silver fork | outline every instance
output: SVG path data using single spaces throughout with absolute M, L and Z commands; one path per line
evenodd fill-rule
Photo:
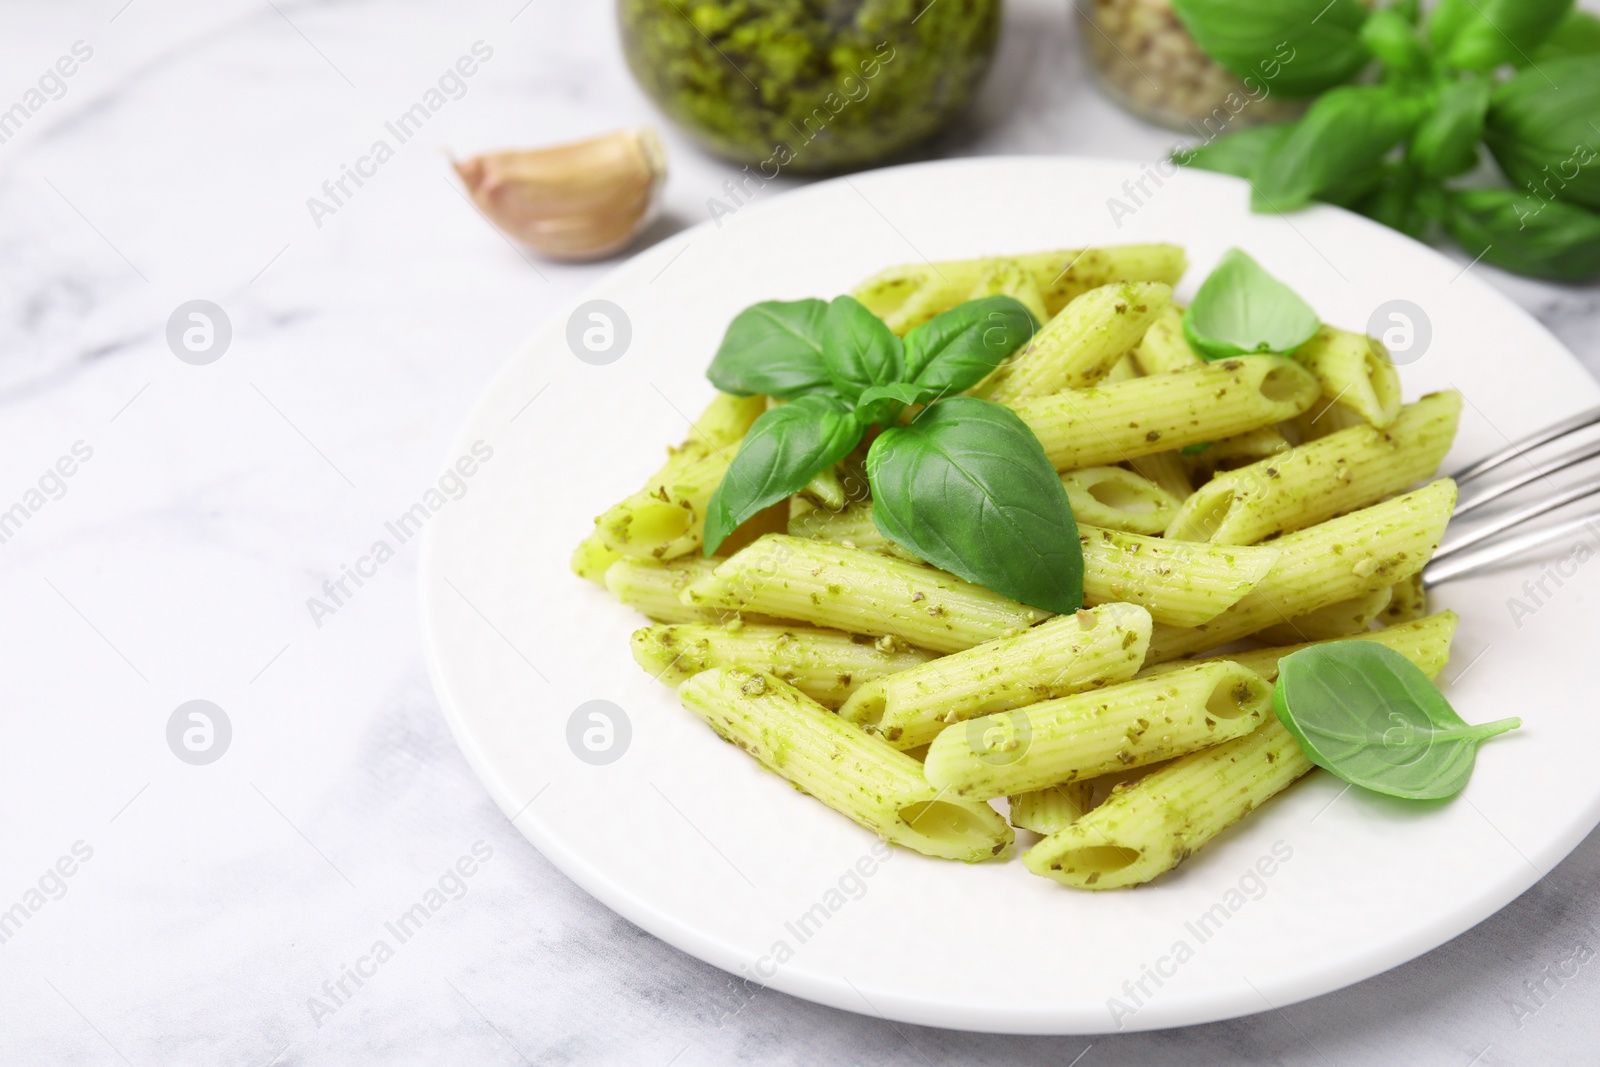
M 1462 529 L 1462 517 L 1550 475 L 1600 456 L 1600 436 L 1540 461 L 1528 460 L 1527 468 L 1498 479 L 1486 479 L 1487 475 L 1513 461 L 1561 443 L 1591 427 L 1600 426 L 1600 406 L 1579 413 L 1528 436 L 1452 475 L 1461 493 L 1447 531 L 1460 533 L 1447 537 L 1421 575 L 1425 589 L 1475 572 L 1587 529 L 1600 538 L 1600 509 L 1514 536 L 1502 536 L 1521 525 L 1583 499 L 1600 494 L 1600 476 L 1556 489 L 1545 497 Z

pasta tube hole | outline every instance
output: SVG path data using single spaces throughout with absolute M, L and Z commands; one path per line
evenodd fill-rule
M 1058 862 L 1059 868 L 1080 875 L 1102 875 L 1122 871 L 1138 862 L 1142 856 L 1142 851 L 1118 845 L 1096 845 L 1070 850 L 1062 854 Z
M 1231 720 L 1265 710 L 1264 706 L 1269 699 L 1269 692 L 1260 679 L 1237 675 L 1231 675 L 1218 682 L 1206 701 L 1207 714 L 1213 718 Z
M 694 511 L 675 502 L 669 503 L 656 500 L 648 500 L 634 505 L 628 535 L 630 540 L 647 544 L 666 544 L 688 533 L 694 523 L 695 515 Z
M 995 841 L 994 827 L 978 813 L 964 806 L 943 801 L 934 800 L 910 804 L 900 809 L 898 815 L 918 835 L 956 848 L 986 844 Z
M 840 710 L 846 719 L 870 730 L 880 725 L 886 710 L 887 701 L 882 686 L 869 684 L 858 689 L 847 702 L 847 706 Z
M 1087 492 L 1095 499 L 1110 508 L 1133 514 L 1148 514 L 1158 509 L 1163 503 L 1137 487 L 1116 479 L 1107 479 L 1087 485 Z
M 1295 402 L 1305 399 L 1308 384 L 1315 386 L 1315 379 L 1296 364 L 1288 364 L 1280 363 L 1263 376 L 1258 386 L 1260 394 L 1268 400 L 1276 403 Z

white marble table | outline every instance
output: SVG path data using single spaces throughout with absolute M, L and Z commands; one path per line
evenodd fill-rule
M 11 0 L 0 14 L 0 108 L 9 107 L 81 40 L 73 75 L 0 148 L 0 512 L 22 502 L 27 517 L 0 542 L 0 633 L 7 698 L 0 714 L 0 909 L 24 905 L 0 947 L 0 1064 L 720 1063 L 1441 1064 L 1593 1062 L 1600 962 L 1549 979 L 1580 946 L 1600 946 L 1600 839 L 1592 838 L 1529 894 L 1477 929 L 1399 970 L 1307 1004 L 1183 1032 L 1098 1038 L 1021 1039 L 906 1027 L 760 992 L 655 940 L 596 904 L 525 843 L 487 799 L 446 732 L 421 662 L 412 542 L 317 626 L 306 607 L 430 481 L 467 406 L 521 338 L 607 268 L 528 262 L 481 222 L 455 189 L 441 153 L 565 139 L 655 118 L 619 59 L 609 3 L 497 0 L 452 4 L 227 0 Z M 932 148 L 933 154 L 1076 153 L 1155 160 L 1171 137 L 1126 118 L 1087 88 L 1064 2 L 1013 3 L 997 71 L 970 120 Z M 494 55 L 419 135 L 318 227 L 305 203 L 479 39 Z M 1517 281 L 1478 266 L 1600 371 L 1600 291 Z M 701 220 L 730 170 L 666 131 L 673 167 L 663 232 Z M 196 297 L 220 304 L 233 325 L 231 347 L 210 366 L 180 363 L 164 340 L 169 314 Z M 391 920 L 476 849 L 459 895 L 357 983 L 348 977 Z M 217 763 L 187 766 L 167 746 L 168 717 L 195 698 L 225 709 L 233 740 Z

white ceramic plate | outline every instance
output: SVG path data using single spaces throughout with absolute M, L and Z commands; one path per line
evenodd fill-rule
M 889 264 L 1107 243 L 1170 241 L 1187 246 L 1192 266 L 1179 295 L 1186 298 L 1227 247 L 1243 246 L 1334 324 L 1361 330 L 1386 300 L 1409 299 L 1431 320 L 1431 347 L 1403 370 L 1407 399 L 1440 387 L 1458 387 L 1469 401 L 1448 469 L 1600 398 L 1600 389 L 1553 337 L 1498 293 L 1432 250 L 1341 210 L 1321 207 L 1286 219 L 1249 214 L 1243 183 L 1199 172 L 1171 176 L 1118 225 L 1107 206 L 1147 169 L 1136 163 L 1053 158 L 994 158 L 901 167 L 813 185 L 684 232 L 629 261 L 588 294 L 623 308 L 633 332 L 625 355 L 607 366 L 585 364 L 568 348 L 566 316 L 543 327 L 496 379 L 448 458 L 452 465 L 480 439 L 494 451 L 429 523 L 420 590 L 433 679 L 455 736 L 492 796 L 533 844 L 585 889 L 642 928 L 719 967 L 786 992 L 850 1010 L 935 1026 L 1030 1033 L 1082 1033 L 1194 1024 L 1282 1006 L 1382 972 L 1459 934 L 1515 898 L 1560 860 L 1600 820 L 1599 729 L 1590 682 L 1600 564 L 1580 566 L 1529 616 L 1514 619 L 1507 602 L 1537 565 L 1448 586 L 1435 600 L 1463 616 L 1445 690 L 1468 722 L 1522 714 L 1527 727 L 1485 747 L 1467 791 L 1449 803 L 1386 802 L 1317 772 L 1154 885 L 1124 892 L 1080 893 L 1028 874 L 1019 861 L 967 867 L 898 850 L 884 863 L 872 858 L 876 838 L 782 782 L 718 738 L 630 660 L 627 637 L 643 620 L 567 570 L 569 554 L 602 509 L 638 487 L 712 394 L 703 372 L 730 317 L 757 300 L 834 295 Z M 632 734 L 613 763 L 590 766 L 568 744 L 569 719 L 592 699 L 622 708 Z

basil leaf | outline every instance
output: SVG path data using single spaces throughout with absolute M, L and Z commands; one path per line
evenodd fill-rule
M 1249 85 L 1265 83 L 1272 92 L 1290 96 L 1310 96 L 1351 79 L 1371 60 L 1358 34 L 1367 13 L 1359 0 L 1209 0 L 1172 0 L 1172 9 L 1202 50 Z
M 1347 86 L 1330 91 L 1317 100 L 1302 119 L 1276 148 L 1264 157 L 1253 176 L 1252 207 L 1258 211 L 1285 212 L 1298 209 L 1316 197 L 1335 192 L 1357 176 L 1379 165 L 1391 148 L 1398 144 L 1426 112 L 1426 102 L 1385 86 Z
M 1310 339 L 1321 325 L 1318 316 L 1297 294 L 1273 277 L 1242 250 L 1231 249 L 1201 285 L 1182 319 L 1184 338 L 1204 360 L 1218 360 L 1248 353 L 1288 353 Z
M 1535 62 L 1600 53 L 1600 17 L 1585 11 L 1573 10 L 1551 33 L 1533 56 Z
M 998 295 L 968 301 L 909 331 L 904 338 L 904 380 L 934 390 L 917 403 L 936 396 L 958 394 L 976 384 L 1032 338 L 1039 326 L 1027 308 L 1013 297 Z
M 866 458 L 876 526 L 887 538 L 936 566 L 1020 602 L 1056 613 L 1072 612 L 1082 606 L 1083 558 L 1076 525 L 1063 485 L 1033 433 L 1010 409 L 974 397 L 955 397 L 929 406 L 909 426 L 888 428 L 874 442 Z
M 872 386 L 862 392 L 856 401 L 856 417 L 863 427 L 875 423 L 887 426 L 898 420 L 901 409 L 908 405 L 928 403 L 944 394 L 942 390 L 929 386 L 921 386 L 908 382 L 897 382 L 879 386 Z
M 1403 162 L 1386 166 L 1379 172 L 1380 179 L 1371 191 L 1351 202 L 1348 206 L 1363 215 L 1419 240 L 1425 237 L 1434 218 L 1432 207 L 1439 190 L 1437 183 L 1421 174 L 1419 169 Z
M 1292 129 L 1292 124 L 1278 123 L 1245 128 L 1221 137 L 1196 149 L 1178 151 L 1173 154 L 1174 161 L 1184 165 L 1248 179 L 1252 177 L 1261 159 L 1276 148 Z
M 1360 29 L 1360 38 L 1369 51 L 1390 70 L 1405 74 L 1418 74 L 1426 71 L 1431 63 L 1426 47 L 1415 31 L 1413 23 L 1402 14 L 1391 9 L 1379 9 L 1370 15 Z
M 886 324 L 852 296 L 839 296 L 828 304 L 822 327 L 822 359 L 833 387 L 846 398 L 853 401 L 864 389 L 900 380 L 902 376 L 902 340 L 892 333 Z
M 1418 125 L 1408 147 L 1408 158 L 1427 176 L 1440 179 L 1457 176 L 1473 169 L 1478 163 L 1478 143 L 1482 138 L 1493 85 L 1486 79 L 1466 79 L 1447 83 L 1441 88 L 1435 110 Z
M 1519 73 L 1494 91 L 1484 136 L 1492 154 L 1513 184 L 1544 197 L 1553 197 L 1600 209 L 1600 127 L 1600 61 L 1584 55 L 1542 63 L 1538 69 Z
M 1583 281 L 1600 276 L 1600 215 L 1576 206 L 1523 193 L 1494 189 L 1452 191 L 1447 194 L 1444 226 L 1467 253 L 1506 270 L 1556 281 Z
M 1571 11 L 1574 0 L 1442 0 L 1429 18 L 1430 38 L 1436 54 L 1443 63 L 1455 69 L 1488 72 L 1506 64 L 1530 62 L 1529 56 Z
M 786 398 L 828 387 L 830 380 L 822 359 L 822 323 L 828 304 L 815 298 L 791 302 L 771 301 L 751 305 L 731 321 L 706 376 L 721 391 L 736 395 L 767 395 Z
M 764 413 L 753 424 L 707 506 L 704 531 L 704 554 L 710 556 L 728 535 L 750 516 L 802 489 L 817 475 L 847 455 L 861 439 L 863 430 L 847 406 L 835 396 L 808 395 Z
M 1312 646 L 1282 658 L 1273 697 L 1277 716 L 1311 761 L 1346 781 L 1384 794 L 1410 799 L 1438 799 L 1459 793 L 1472 773 L 1478 744 L 1522 724 L 1516 717 L 1471 727 L 1463 721 L 1427 675 L 1403 655 L 1374 641 L 1348 640 Z

